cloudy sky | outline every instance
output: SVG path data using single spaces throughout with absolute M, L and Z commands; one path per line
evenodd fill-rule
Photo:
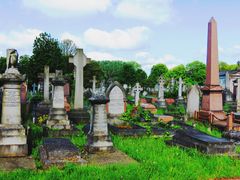
M 219 53 L 219 59 L 231 63 L 236 63 L 240 58 L 240 13 L 239 9 L 240 5 L 240 0 L 1 0 L 0 5 L 0 56 L 5 56 L 5 52 L 7 48 L 14 48 L 18 49 L 20 55 L 27 54 L 31 55 L 33 41 L 40 32 L 49 32 L 54 38 L 63 39 L 71 39 L 81 48 L 83 48 L 88 57 L 99 60 L 106 59 L 134 60 L 140 63 L 143 69 L 148 72 L 153 64 L 164 63 L 170 68 L 179 64 L 185 64 L 194 60 L 200 60 L 205 62 L 206 52 L 207 30 L 207 23 L 213 15 L 218 23 Z

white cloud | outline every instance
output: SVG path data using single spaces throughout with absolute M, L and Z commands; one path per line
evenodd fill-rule
M 172 2 L 172 0 L 122 0 L 117 6 L 115 11 L 114 12 L 115 16 L 119 17 L 136 19 L 138 20 L 142 20 L 155 23 L 156 24 L 161 24 L 167 22 L 171 20 L 173 14 L 173 10 L 171 6 Z
M 1 51 L 4 51 L 9 48 L 15 48 L 20 51 L 18 52 L 21 53 L 25 53 L 23 54 L 29 53 L 27 54 L 31 53 L 34 40 L 42 31 L 37 29 L 24 29 L 26 30 L 18 31 L 11 31 L 7 33 L 4 33 L 0 32 L 0 47 Z
M 141 27 L 135 27 L 128 29 L 125 30 L 117 29 L 110 32 L 105 31 L 97 29 L 91 28 L 84 32 L 84 39 L 88 44 L 102 48 L 115 49 L 132 49 L 140 47 L 144 41 L 145 42 L 148 38 L 148 34 L 149 30 L 148 28 L 144 26 L 139 26 Z
M 69 39 L 73 41 L 79 48 L 83 47 L 83 43 L 81 37 L 77 36 L 67 32 L 65 32 L 62 34 L 61 35 L 60 39 L 63 40 Z
M 107 9 L 111 4 L 111 0 L 23 0 L 23 2 L 24 6 L 38 10 L 47 15 L 55 17 L 66 17 L 80 15 L 92 14 L 106 11 Z
M 174 55 L 170 54 L 166 54 L 161 57 L 154 57 L 151 53 L 143 51 L 142 52 L 138 52 L 135 54 L 136 60 L 140 65 L 141 63 L 142 68 L 149 74 L 151 69 L 153 65 L 161 63 L 165 64 L 168 68 L 172 68 L 181 63 L 180 59 L 176 58 Z

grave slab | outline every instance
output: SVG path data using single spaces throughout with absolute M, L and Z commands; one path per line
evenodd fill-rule
M 45 140 L 44 138 L 43 144 L 40 148 L 40 159 L 43 164 L 43 168 L 47 168 L 53 165 L 59 166 L 60 167 L 64 166 L 65 163 L 73 163 L 82 164 L 87 162 L 83 159 L 82 159 L 78 148 L 74 145 L 73 145 L 69 139 L 61 138 L 46 138 Z
M 200 151 L 204 153 L 211 154 L 234 154 L 235 150 L 235 146 L 234 143 L 224 138 L 217 138 L 206 134 L 202 132 L 198 131 L 193 128 L 189 126 L 185 126 L 180 129 L 176 130 L 175 134 L 172 139 L 169 143 L 173 145 L 177 145 L 183 147 L 192 148 L 196 148 Z
M 0 170 L 6 171 L 10 171 L 18 169 L 32 169 L 30 170 L 36 169 L 36 167 L 34 159 L 31 157 L 15 157 L 9 158 L 10 157 L 6 158 L 0 158 Z

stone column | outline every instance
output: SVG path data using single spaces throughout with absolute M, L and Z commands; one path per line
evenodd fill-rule
M 49 66 L 44 66 L 44 100 L 45 102 L 49 102 Z
M 182 93 L 183 82 L 181 76 L 179 79 L 178 95 L 178 100 L 183 100 Z
M 69 129 L 71 128 L 70 123 L 67 116 L 66 111 L 64 107 L 64 86 L 65 82 L 63 77 L 62 76 L 62 71 L 60 71 L 56 70 L 56 79 L 55 77 L 52 81 L 53 86 L 54 85 L 53 93 L 53 97 L 52 108 L 50 109 L 49 118 L 47 122 L 47 127 L 61 130 L 62 129 Z
M 0 157 L 12 157 L 27 156 L 28 150 L 27 141 L 24 128 L 21 124 L 21 111 L 20 92 L 20 88 L 25 78 L 25 77 L 21 75 L 16 67 L 18 56 L 16 49 L 9 49 L 7 52 L 7 60 L 8 68 L 2 76 L 1 79 L 3 83 L 3 93 L 2 108 L 2 112 L 0 128 Z
M 110 101 L 104 96 L 100 96 L 98 97 L 94 97 L 89 99 L 93 107 L 93 122 L 92 120 L 90 127 L 93 129 L 91 129 L 89 134 L 88 135 L 88 141 L 87 148 L 89 152 L 105 151 L 109 151 L 113 150 L 113 144 L 109 135 L 108 128 L 107 117 L 106 108 L 106 104 Z

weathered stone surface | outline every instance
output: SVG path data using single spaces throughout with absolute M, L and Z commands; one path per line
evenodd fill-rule
M 92 122 L 90 131 L 88 135 L 88 142 L 86 146 L 88 152 L 93 153 L 100 151 L 112 151 L 113 149 L 113 144 L 111 140 L 111 137 L 109 136 L 107 119 L 106 108 L 106 102 L 107 104 L 109 100 L 103 97 L 102 99 L 98 98 L 92 98 L 89 99 L 93 106 L 93 118 L 94 116 L 93 122 Z
M 154 117 L 158 118 L 158 121 L 162 122 L 167 123 L 173 120 L 175 118 L 173 116 L 165 115 L 154 115 Z
M 110 85 L 107 90 L 106 95 L 109 100 L 109 103 L 107 103 L 107 112 L 108 112 L 110 116 L 119 116 L 126 111 L 126 98 L 125 91 L 121 84 L 117 83 L 119 82 L 115 82 L 111 84 Z
M 90 114 L 86 111 L 88 110 L 83 109 L 81 110 L 72 110 L 68 112 L 68 118 L 70 119 L 71 123 L 76 124 L 89 123 L 90 121 Z
M 37 168 L 36 167 L 34 159 L 31 157 L 14 157 L 14 158 L 9 157 L 7 158 L 0 158 L 0 170 L 9 171 L 15 170 L 18 169 L 29 169 L 33 170 Z
M 200 105 L 200 88 L 199 90 L 198 86 L 194 85 L 191 89 L 189 93 L 188 92 L 187 103 L 187 110 L 188 116 L 192 118 L 193 116 L 194 118 L 194 113 L 195 111 L 199 111 Z
M 43 141 L 43 145 L 40 148 L 40 159 L 43 164 L 43 168 L 47 168 L 52 165 L 62 166 L 66 163 L 70 163 L 68 162 L 74 163 L 78 163 L 82 164 L 87 162 L 81 158 L 79 150 L 76 146 L 73 145 L 69 139 L 59 138 L 48 138 Z
M 182 128 L 184 129 L 178 129 L 173 137 L 172 141 L 170 143 L 184 147 L 191 148 L 196 148 L 200 151 L 209 154 L 221 154 L 226 153 L 231 154 L 235 152 L 235 147 L 234 143 L 226 139 L 222 138 L 217 138 L 206 134 L 196 130 L 189 126 L 186 126 Z

